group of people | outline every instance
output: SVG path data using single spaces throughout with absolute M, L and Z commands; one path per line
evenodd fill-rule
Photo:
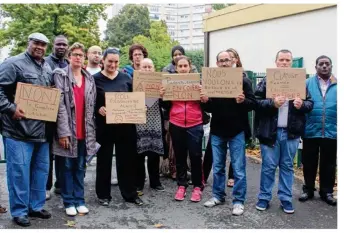
M 150 187 L 157 191 L 165 191 L 160 179 L 160 156 L 168 158 L 171 177 L 177 181 L 177 189 L 173 199 L 180 202 L 186 198 L 188 185 L 193 185 L 190 200 L 199 203 L 211 170 L 213 170 L 212 198 L 205 202 L 203 206 L 212 207 L 225 203 L 226 171 L 226 159 L 228 149 L 230 157 L 229 175 L 227 186 L 233 187 L 233 215 L 243 215 L 247 187 L 245 145 L 251 134 L 248 113 L 255 110 L 255 135 L 259 139 L 262 158 L 260 186 L 256 208 L 261 211 L 266 210 L 271 200 L 277 166 L 279 171 L 278 197 L 284 212 L 293 213 L 292 195 L 293 175 L 293 162 L 301 137 L 303 141 L 303 152 L 302 156 L 305 184 L 299 200 L 306 201 L 314 196 L 315 182 L 320 150 L 320 197 L 329 204 L 336 205 L 333 190 L 336 172 L 337 124 L 337 90 L 336 79 L 332 74 L 332 61 L 327 55 L 316 58 L 316 75 L 306 80 L 306 98 L 290 100 L 283 96 L 266 98 L 266 77 L 253 90 L 251 80 L 243 72 L 243 91 L 237 98 L 209 98 L 200 83 L 199 87 L 200 97 L 199 101 L 162 101 L 166 88 L 160 87 L 160 98 L 146 98 L 147 124 L 106 124 L 105 92 L 133 92 L 133 71 L 154 72 L 155 68 L 145 47 L 136 43 L 129 48 L 130 64 L 120 71 L 120 50 L 111 47 L 104 51 L 98 46 L 92 46 L 87 51 L 81 43 L 68 44 L 68 39 L 62 35 L 54 38 L 52 55 L 44 57 L 49 41 L 42 33 L 33 33 L 28 38 L 27 51 L 4 61 L 0 66 L 0 98 L 1 128 L 7 161 L 7 179 L 10 209 L 14 222 L 21 226 L 30 226 L 29 217 L 50 218 L 51 214 L 43 208 L 46 200 L 50 198 L 50 190 L 53 185 L 53 161 L 55 161 L 55 194 L 60 192 L 67 215 L 87 214 L 89 210 L 85 202 L 84 181 L 86 170 L 86 158 L 96 155 L 96 192 L 100 206 L 109 206 L 111 199 L 112 162 L 115 147 L 117 179 L 120 191 L 124 200 L 140 206 L 144 204 L 139 196 L 143 194 L 146 174 L 145 167 L 145 157 L 147 157 L 148 173 Z M 18 82 L 58 88 L 61 93 L 56 123 L 25 118 L 25 111 L 13 101 Z M 163 72 L 180 74 L 199 73 L 180 45 L 172 49 L 172 63 L 163 68 Z M 237 50 L 229 49 L 216 54 L 217 67 L 243 67 Z M 292 51 L 280 49 L 275 56 L 276 67 L 287 68 L 292 66 Z M 210 135 L 204 157 L 202 151 L 203 125 L 210 123 Z M 1 213 L 6 211 L 5 206 L 0 206 Z M 86 55 L 89 63 L 84 66 Z

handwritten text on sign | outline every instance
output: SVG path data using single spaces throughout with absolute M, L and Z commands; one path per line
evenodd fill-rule
M 267 81 L 266 96 L 268 98 L 274 98 L 277 96 L 284 96 L 289 99 L 294 99 L 297 97 L 304 99 L 306 98 L 306 87 L 305 83 L 306 79 L 306 70 L 297 68 L 272 68 L 267 70 L 267 78 L 266 83 Z
M 106 123 L 109 124 L 115 124 L 113 123 L 120 124 L 124 123 L 137 124 L 142 124 L 146 123 L 146 119 L 145 94 L 144 92 L 108 92 L 105 93 L 106 107 Z
M 134 71 L 133 84 L 133 92 L 145 92 L 146 99 L 147 98 L 160 98 L 160 93 L 159 93 L 162 83 L 162 74 L 164 73 L 158 72 L 150 72 Z
M 162 82 L 166 90 L 162 100 L 166 101 L 172 100 L 179 101 L 185 101 L 200 100 L 200 92 L 199 88 L 200 84 L 200 74 L 193 73 L 191 74 L 164 74 L 163 76 L 164 78 Z
M 202 85 L 208 97 L 229 98 L 235 98 L 243 92 L 243 68 L 212 68 L 202 67 Z
M 61 93 L 59 89 L 40 86 L 18 82 L 16 92 L 15 98 L 15 102 L 20 108 L 24 110 L 26 118 L 31 119 L 47 121 L 56 122 L 59 105 L 60 97 Z

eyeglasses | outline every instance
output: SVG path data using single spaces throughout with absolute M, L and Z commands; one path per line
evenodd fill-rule
M 79 57 L 78 56 L 82 58 L 83 56 L 84 58 L 84 54 L 76 53 L 71 53 L 71 56 L 75 57 Z
M 220 63 L 228 63 L 232 61 L 233 60 L 231 60 L 227 58 L 225 59 L 221 59 L 217 61 Z

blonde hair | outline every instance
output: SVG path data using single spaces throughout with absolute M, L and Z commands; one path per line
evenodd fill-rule
M 84 45 L 78 42 L 75 42 L 71 47 L 70 45 L 68 52 L 68 56 L 70 56 L 73 51 L 77 49 L 81 49 L 85 56 L 85 49 Z

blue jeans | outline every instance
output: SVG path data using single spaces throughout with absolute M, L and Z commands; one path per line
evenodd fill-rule
M 74 206 L 76 207 L 80 206 L 85 205 L 84 192 L 84 177 L 86 169 L 85 170 L 86 162 L 86 147 L 85 140 L 78 140 L 78 158 L 63 158 L 64 162 L 63 163 L 63 167 L 61 177 L 61 194 L 65 208 Z
M 279 173 L 278 198 L 282 201 L 292 201 L 292 187 L 294 180 L 294 170 L 293 163 L 296 152 L 298 148 L 299 138 L 295 139 L 288 140 L 288 134 L 286 129 L 282 128 L 278 128 L 277 133 L 277 139 L 274 147 L 270 147 L 262 144 L 260 145 L 262 158 L 261 178 L 260 185 L 260 192 L 257 199 L 269 201 L 272 199 L 272 190 L 274 185 L 275 179 L 275 175 L 277 166 L 279 166 Z
M 17 140 L 12 138 L 4 137 L 4 144 L 7 161 L 7 181 L 9 194 L 10 210 L 12 217 L 18 217 L 27 215 L 29 211 L 38 211 L 42 210 L 46 199 L 45 192 L 49 169 L 49 143 L 45 142 L 28 142 Z
M 228 143 L 230 154 L 231 163 L 233 168 L 234 177 L 233 198 L 233 204 L 239 203 L 243 204 L 246 198 L 247 183 L 246 178 L 246 168 L 245 145 L 245 138 L 244 131 L 232 138 L 225 138 L 219 137 L 215 135 L 211 135 L 211 140 L 213 156 L 213 196 L 219 200 L 224 201 L 224 197 L 226 196 L 225 190 L 226 184 L 226 166 L 227 144 Z

